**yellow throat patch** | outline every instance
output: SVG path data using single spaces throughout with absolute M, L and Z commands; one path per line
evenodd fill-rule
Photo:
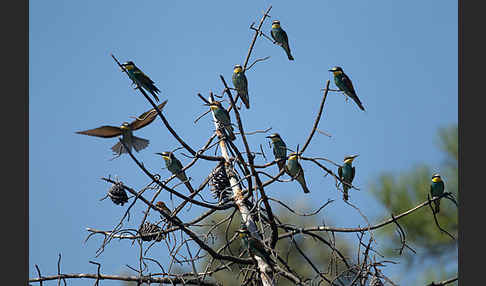
M 240 67 L 238 67 L 234 69 L 234 73 L 238 73 L 242 72 L 242 68 Z
M 131 70 L 134 69 L 134 65 L 128 65 L 124 66 L 127 70 Z
M 432 178 L 432 181 L 436 183 L 437 182 L 441 182 L 442 181 L 440 177 L 436 177 Z
M 344 163 L 348 163 L 351 164 L 353 162 L 354 158 L 348 158 L 350 159 L 346 159 L 344 162 Z
M 272 24 L 272 28 L 275 29 L 281 28 L 280 27 L 280 25 L 278 24 Z

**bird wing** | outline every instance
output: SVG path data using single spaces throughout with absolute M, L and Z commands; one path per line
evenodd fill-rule
M 338 174 L 340 179 L 342 180 L 343 176 L 342 173 L 342 169 L 341 165 L 338 169 Z
M 286 33 L 282 28 L 281 31 L 281 32 L 284 39 L 284 43 L 288 45 L 288 37 Z
M 349 77 L 344 73 L 343 72 L 343 76 L 342 78 L 344 85 L 348 88 L 350 89 L 348 90 L 354 94 L 356 94 L 354 87 Z
M 118 127 L 110 126 L 102 126 L 100 127 L 88 130 L 75 132 L 78 134 L 82 134 L 92 136 L 107 138 L 110 138 L 118 136 L 122 134 L 122 130 Z
M 140 116 L 130 123 L 130 126 L 131 130 L 136 130 L 141 128 L 149 124 L 153 121 L 154 121 L 157 115 L 157 113 L 154 108 L 151 109 L 141 114 Z M 166 99 L 165 101 L 158 105 L 157 108 L 161 111 L 168 101 Z
M 352 167 L 351 176 L 351 183 L 353 181 L 355 174 L 355 167 Z
M 154 82 L 144 73 L 139 69 L 138 68 L 135 72 L 134 70 L 134 74 L 138 74 L 141 75 L 140 79 L 146 83 L 150 84 L 154 84 Z
M 247 79 L 245 74 L 243 74 L 242 79 L 245 90 L 248 90 L 248 84 Z

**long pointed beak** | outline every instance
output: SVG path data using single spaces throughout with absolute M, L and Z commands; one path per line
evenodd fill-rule
M 161 153 L 154 153 L 154 154 L 163 156 L 163 154 Z

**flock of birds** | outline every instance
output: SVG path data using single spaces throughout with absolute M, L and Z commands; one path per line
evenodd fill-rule
M 134 136 L 133 131 L 148 125 L 155 120 L 157 112 L 152 108 L 131 122 L 123 122 L 120 127 L 105 125 L 97 128 L 76 132 L 78 134 L 108 138 L 122 136 L 121 140 L 110 149 L 118 156 L 128 152 L 126 148 L 130 150 L 134 149 L 138 152 L 148 146 L 149 140 Z M 299 163 L 297 153 L 291 153 L 287 160 L 287 147 L 278 132 L 266 137 L 272 140 L 274 156 L 279 169 L 285 168 L 285 172 L 299 183 L 306 194 L 310 192 L 306 183 L 303 169 Z M 121 65 L 132 81 L 152 95 L 157 102 L 160 102 L 157 94 L 161 91 L 155 86 L 154 82 L 131 61 L 127 61 Z M 361 110 L 365 110 L 356 92 L 350 79 L 338 65 L 328 70 L 334 74 L 335 85 L 348 97 L 352 99 Z M 232 82 L 234 87 L 246 108 L 250 109 L 250 104 L 248 92 L 248 83 L 243 66 L 236 64 L 233 69 Z M 338 167 L 338 174 L 343 186 L 343 198 L 346 202 L 349 197 L 348 193 L 355 175 L 355 167 L 351 164 L 358 155 L 344 157 L 342 166 Z M 218 100 L 208 104 L 215 117 L 224 127 L 230 140 L 236 140 L 229 113 Z M 185 183 L 190 191 L 194 191 L 188 180 L 181 163 L 172 152 L 157 153 L 164 159 L 167 169 Z M 275 43 L 283 48 L 289 60 L 293 60 L 287 34 L 282 28 L 279 20 L 273 20 L 272 24 L 271 35 Z M 439 196 L 444 193 L 444 183 L 439 173 L 433 175 L 430 190 L 432 197 Z M 435 200 L 434 212 L 439 213 L 440 200 Z M 167 102 L 167 99 L 156 107 L 161 111 Z

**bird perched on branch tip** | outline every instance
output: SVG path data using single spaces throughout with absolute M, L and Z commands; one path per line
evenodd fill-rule
M 343 197 L 344 201 L 347 201 L 349 197 L 348 195 L 348 191 L 351 187 L 351 184 L 355 176 L 355 168 L 352 164 L 353 160 L 360 155 L 354 155 L 352 156 L 347 156 L 344 158 L 344 162 L 343 166 L 338 167 L 338 174 L 340 179 L 343 183 L 342 182 L 343 190 Z
M 159 102 L 159 97 L 158 99 L 157 95 L 160 91 L 155 85 L 153 81 L 145 74 L 131 61 L 128 61 L 122 64 L 122 65 L 126 70 L 130 78 L 135 82 L 147 91 L 150 92 L 156 101 Z
M 443 181 L 439 173 L 437 173 L 432 176 L 432 182 L 430 188 L 430 193 L 432 197 L 436 197 L 441 196 L 444 192 L 445 186 Z M 439 213 L 440 209 L 440 200 L 436 200 L 433 202 L 435 207 L 433 209 L 435 214 Z
M 271 35 L 275 42 L 283 48 L 287 55 L 289 60 L 294 60 L 293 55 L 292 57 L 289 45 L 287 33 L 281 28 L 279 20 L 273 20 L 272 23 Z
M 334 81 L 336 85 L 340 90 L 344 92 L 345 95 L 353 99 L 358 106 L 361 110 L 365 111 L 365 109 L 362 104 L 356 93 L 352 83 L 348 76 L 344 73 L 342 68 L 338 66 L 336 66 L 329 70 L 333 73 L 334 77 Z
M 244 71 L 241 65 L 238 64 L 234 66 L 234 68 L 232 77 L 232 81 L 234 86 L 238 93 L 238 94 L 246 107 L 248 109 L 250 108 L 248 90 L 248 84 L 246 76 Z

